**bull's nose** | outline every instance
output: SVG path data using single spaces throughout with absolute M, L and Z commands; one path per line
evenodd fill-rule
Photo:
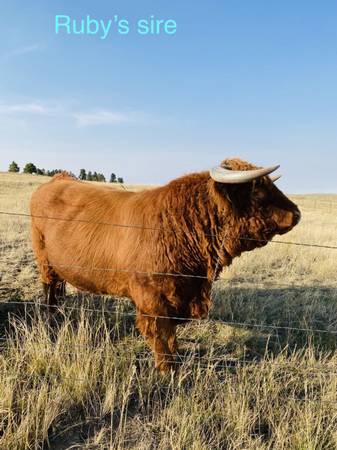
M 299 210 L 296 210 L 295 212 L 294 210 L 293 221 L 294 226 L 298 224 L 301 218 L 301 214 Z

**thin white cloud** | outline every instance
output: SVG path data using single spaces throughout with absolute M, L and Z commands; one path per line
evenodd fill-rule
M 34 44 L 20 47 L 10 50 L 3 55 L 7 58 L 20 56 L 36 52 L 41 51 L 45 49 L 45 46 L 41 44 L 36 43 Z
M 59 119 L 71 119 L 77 127 L 108 126 L 115 126 L 123 124 L 145 124 L 151 122 L 151 117 L 143 113 L 136 111 L 118 111 L 103 109 L 97 109 L 89 111 L 82 111 L 56 103 L 50 104 L 36 100 L 24 103 L 0 103 L 0 115 L 12 118 L 17 116 L 20 120 L 32 118 L 35 116 L 52 116 Z
M 140 120 L 141 118 L 139 114 L 131 113 L 127 114 L 125 113 L 106 110 L 100 110 L 92 112 L 78 112 L 73 114 L 73 118 L 74 118 L 78 126 L 83 127 L 95 126 L 100 125 L 117 125 L 125 123 L 130 123 L 135 122 Z
M 44 105 L 40 103 L 36 102 L 29 102 L 31 103 L 11 104 L 6 104 L 0 103 L 0 114 L 5 115 L 24 114 L 43 115 L 47 115 L 51 113 L 51 109 Z

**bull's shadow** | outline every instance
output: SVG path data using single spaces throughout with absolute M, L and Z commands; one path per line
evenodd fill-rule
M 306 286 L 296 286 L 283 288 L 263 287 L 235 287 L 227 286 L 222 282 L 218 282 L 213 299 L 213 308 L 210 315 L 212 319 L 230 323 L 239 330 L 252 330 L 252 350 L 272 350 L 277 353 L 287 346 L 289 350 L 304 348 L 310 343 L 322 350 L 335 350 L 337 346 L 337 287 L 330 287 L 314 285 Z M 268 345 L 264 346 L 264 334 L 268 340 Z

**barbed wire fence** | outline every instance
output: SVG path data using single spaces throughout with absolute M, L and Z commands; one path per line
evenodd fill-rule
M 337 336 L 337 330 L 332 329 L 310 328 L 291 326 L 284 326 L 275 324 L 242 322 L 238 321 L 228 321 L 217 319 L 199 319 L 188 317 L 148 315 L 140 313 L 145 317 L 174 320 L 178 322 L 208 323 L 275 331 L 281 330 L 286 331 L 303 332 L 313 334 L 328 334 L 333 336 Z M 89 266 L 83 266 L 68 264 L 58 264 L 54 267 L 62 267 L 93 271 L 120 273 L 131 273 L 144 276 L 175 277 L 191 278 L 208 280 L 214 283 L 216 275 L 211 280 L 205 275 L 200 275 L 185 273 L 146 271 Z M 26 213 L 7 211 L 0 211 L 0 215 L 42 219 L 49 220 L 83 223 L 122 228 L 135 228 L 140 230 L 159 231 L 175 231 L 161 228 L 138 225 L 121 224 L 88 220 L 33 215 Z M 60 306 L 50 305 L 44 303 L 29 301 L 2 301 L 0 305 L 6 304 L 11 305 L 30 306 L 52 310 L 63 310 L 76 311 L 105 314 L 119 314 L 123 316 L 135 317 L 136 313 L 110 309 L 105 311 L 104 309 L 68 306 L 64 305 Z M 201 368 L 209 368 L 211 364 L 220 369 L 227 369 L 237 363 L 238 360 L 228 359 L 228 355 L 217 355 L 216 357 L 208 356 L 205 365 L 201 364 L 206 357 L 201 357 L 197 358 Z M 313 243 L 278 240 L 271 240 L 271 244 L 291 245 L 305 247 L 319 248 L 327 250 L 337 250 L 337 245 L 327 245 L 314 242 Z M 187 360 L 178 355 L 178 359 L 172 359 L 172 363 L 178 365 L 182 365 L 191 359 L 191 355 L 187 355 Z M 337 372 L 337 367 L 328 369 L 324 367 L 314 366 L 316 367 L 305 367 L 309 370 L 318 370 L 327 371 L 331 373 Z M 144 361 L 143 355 L 149 357 L 148 352 L 141 355 L 137 355 L 134 360 Z M 243 237 L 240 239 L 261 242 L 265 241 L 248 237 Z M 329 205 L 331 211 L 337 204 L 326 201 L 325 204 Z M 10 247 L 8 244 L 0 247 L 0 250 L 7 251 Z M 73 382 L 77 380 L 82 382 L 86 379 L 76 378 L 72 378 Z M 0 337 L 0 341 L 6 342 L 8 337 Z M 218 266 L 220 261 L 220 254 L 215 265 Z M 223 245 L 226 237 L 224 233 L 221 246 Z M 286 366 L 295 370 L 298 366 Z M 166 354 L 162 354 L 162 356 L 172 357 L 172 355 Z M 284 283 L 284 287 L 289 287 L 289 283 Z M 210 237 L 216 237 L 212 234 L 205 234 Z M 253 364 L 254 362 L 250 360 L 246 363 Z M 331 400 L 332 403 L 337 403 L 337 400 Z M 80 347 L 73 344 L 73 348 Z M 77 352 L 73 355 L 81 354 L 81 352 Z M 72 353 L 64 352 L 65 354 L 69 355 Z M 315 203 L 314 207 L 319 204 Z M 242 364 L 241 360 L 238 364 Z

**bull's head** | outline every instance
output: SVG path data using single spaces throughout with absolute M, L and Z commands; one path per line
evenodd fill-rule
M 216 190 L 232 209 L 235 216 L 235 222 L 238 226 L 239 238 L 248 242 L 241 242 L 240 250 L 248 250 L 266 244 L 275 234 L 283 234 L 291 230 L 300 220 L 300 212 L 297 206 L 278 189 L 274 183 L 279 177 L 268 177 L 280 166 L 275 166 L 267 168 L 258 168 L 239 159 L 227 159 L 218 167 L 213 168 L 210 172 L 211 178 L 215 181 L 214 186 Z

